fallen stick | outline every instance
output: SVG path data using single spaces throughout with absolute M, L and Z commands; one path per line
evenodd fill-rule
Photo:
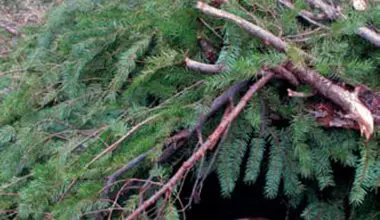
M 199 72 L 212 74 L 216 74 L 224 71 L 225 70 L 225 66 L 221 64 L 207 64 L 196 61 L 186 57 L 185 60 L 185 66 L 191 70 L 196 71 L 194 72 Z
M 18 36 L 20 34 L 18 28 L 17 29 L 16 25 L 10 23 L 4 20 L 0 20 L 0 27 L 4 28 L 6 31 L 13 35 Z
M 327 30 L 330 29 L 330 28 L 316 21 L 319 20 L 323 20 L 327 17 L 323 14 L 315 15 L 312 13 L 306 10 L 302 10 L 297 14 L 301 17 L 306 20 L 310 23 Z M 288 0 L 278 0 L 278 2 L 282 4 L 286 7 L 293 10 L 295 9 L 295 6 Z
M 321 0 L 307 0 L 308 3 L 316 8 L 320 9 L 321 10 L 326 14 L 328 18 L 332 20 L 336 20 L 340 15 L 340 14 L 339 10 L 333 7 L 332 7 L 328 4 Z
M 208 5 L 204 2 L 198 1 L 196 7 L 198 9 L 202 12 L 208 15 L 210 15 L 218 18 L 222 18 L 232 22 L 239 26 L 246 31 L 252 35 L 256 36 L 260 38 L 266 42 L 273 45 L 275 48 L 281 51 L 286 51 L 287 47 L 287 43 L 286 43 L 271 33 L 262 28 L 251 23 L 240 17 L 224 11 L 213 7 Z
M 183 164 L 178 170 L 163 187 L 162 187 L 147 200 L 129 215 L 125 220 L 131 220 L 135 219 L 145 211 L 148 207 L 152 205 L 162 196 L 168 192 L 172 191 L 178 181 L 183 177 L 185 173 L 193 167 L 196 163 L 199 160 L 205 155 L 208 150 L 212 150 L 227 128 L 238 116 L 242 111 L 248 103 L 248 102 L 257 91 L 261 88 L 273 77 L 274 73 L 270 72 L 266 73 L 262 78 L 252 85 L 236 106 L 236 107 L 232 109 L 231 113 L 226 116 L 220 123 L 214 131 L 208 138 L 205 143 L 201 145 L 199 149 L 186 161 Z

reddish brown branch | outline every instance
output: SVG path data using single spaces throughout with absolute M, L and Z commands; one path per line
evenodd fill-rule
M 218 111 L 227 104 L 233 102 L 233 98 L 245 87 L 249 85 L 250 80 L 244 80 L 236 83 L 231 86 L 213 101 L 210 109 L 206 115 L 201 115 L 195 127 L 191 130 L 186 129 L 179 132 L 167 141 L 165 144 L 167 147 L 162 153 L 159 159 L 159 162 L 162 162 L 168 159 L 178 148 L 182 147 L 189 138 L 197 132 L 201 133 L 200 131 L 206 122 L 208 120 Z
M 183 177 L 185 173 L 189 170 L 195 165 L 197 161 L 203 157 L 207 151 L 212 149 L 221 137 L 227 128 L 238 116 L 245 107 L 253 95 L 261 88 L 273 77 L 274 73 L 269 72 L 254 84 L 250 88 L 242 98 L 235 108 L 233 108 L 230 114 L 222 120 L 218 126 L 201 147 L 186 161 L 183 164 L 168 182 L 153 195 L 140 206 L 130 215 L 125 219 L 130 220 L 135 219 L 145 210 L 150 206 L 154 204 L 157 200 L 168 192 L 172 191 L 178 181 Z

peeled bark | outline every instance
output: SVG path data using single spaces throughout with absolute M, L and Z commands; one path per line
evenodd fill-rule
M 355 92 L 350 92 L 337 85 L 334 84 L 329 80 L 325 78 L 315 71 L 305 68 L 301 66 L 296 66 L 289 62 L 286 67 L 291 70 L 297 77 L 301 81 L 310 85 L 319 92 L 319 93 L 328 98 L 336 104 L 340 106 L 347 113 L 346 117 L 354 120 L 358 123 L 360 128 L 361 134 L 364 134 L 367 140 L 370 138 L 373 133 L 374 129 L 374 120 L 372 115 L 368 108 L 361 102 Z
M 199 72 L 211 74 L 216 74 L 224 71 L 225 70 L 225 66 L 220 64 L 207 64 L 196 61 L 189 58 L 185 58 L 185 63 L 186 67 L 194 71 Z

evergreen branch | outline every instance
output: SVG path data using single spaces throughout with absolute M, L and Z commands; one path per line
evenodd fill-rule
M 205 26 L 216 36 L 221 40 L 223 40 L 223 38 L 216 32 L 214 28 L 213 28 L 205 21 L 201 18 L 198 18 L 201 23 Z
M 157 114 L 150 117 L 139 123 L 133 127 L 123 136 L 96 156 L 89 162 L 84 166 L 84 170 L 88 168 L 95 162 L 103 156 L 108 153 L 113 151 L 123 142 L 129 137 L 142 126 L 157 118 L 161 114 Z
M 224 65 L 220 64 L 207 64 L 196 61 L 186 57 L 185 59 L 185 63 L 186 67 L 193 71 L 199 72 L 212 74 L 216 74 L 224 71 L 225 69 Z
M 141 205 L 130 214 L 125 220 L 131 220 L 135 219 L 140 216 L 142 212 L 152 205 L 163 195 L 168 192 L 172 191 L 178 181 L 183 177 L 185 173 L 193 167 L 196 163 L 199 160 L 203 157 L 208 150 L 212 150 L 227 128 L 238 116 L 248 103 L 252 96 L 261 88 L 275 75 L 271 72 L 269 72 L 255 83 L 250 88 L 242 98 L 235 108 L 223 119 L 214 131 L 209 137 L 193 155 L 186 161 L 183 164 L 178 170 L 164 186 Z
M 5 185 L 0 186 L 0 189 L 3 190 L 12 186 L 20 182 L 29 178 L 33 176 L 33 173 L 31 173 L 22 177 L 20 177 Z

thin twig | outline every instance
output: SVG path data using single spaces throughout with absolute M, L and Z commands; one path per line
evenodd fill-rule
M 205 21 L 201 18 L 198 18 L 200 22 L 204 25 L 216 36 L 221 40 L 223 40 L 223 37 L 222 37 L 216 32 L 214 28 L 213 28 Z
M 115 142 L 104 150 L 90 161 L 90 162 L 85 165 L 84 169 L 85 169 L 89 168 L 92 164 L 106 154 L 113 151 L 123 142 L 129 137 L 142 126 L 151 121 L 155 119 L 160 115 L 158 114 L 156 115 L 154 115 L 141 122 L 130 129 L 125 135 L 120 138 Z
M 25 180 L 33 176 L 33 173 L 31 173 L 22 177 L 20 177 L 13 181 L 7 184 L 0 187 L 0 190 L 3 190 L 12 186 L 20 182 L 21 181 Z

